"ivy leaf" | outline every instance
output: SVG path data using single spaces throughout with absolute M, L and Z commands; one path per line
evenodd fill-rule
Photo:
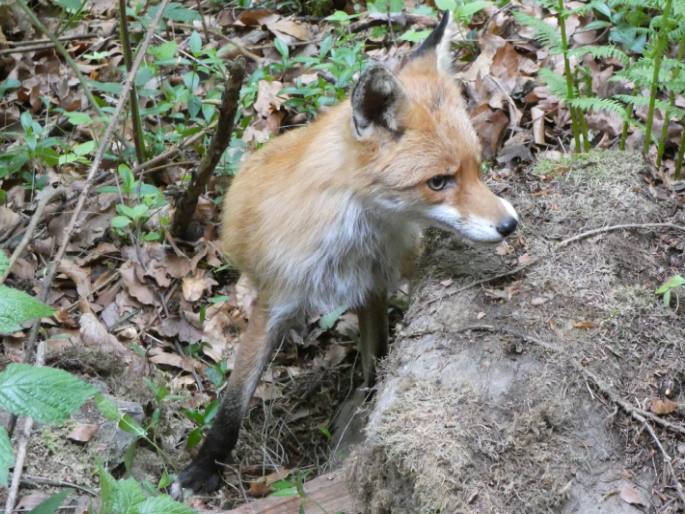
M 10 440 L 4 427 L 0 426 L 0 487 L 7 487 L 8 472 L 11 465 L 12 466 L 14 462 L 14 456 Z
M 44 317 L 52 315 L 54 310 L 26 293 L 0 284 L 0 334 L 7 334 L 21 330 L 24 323 L 30 320 Z
M 30 416 L 39 422 L 48 424 L 61 422 L 82 405 L 85 401 L 96 393 L 95 388 L 63 370 L 47 367 L 38 367 L 25 364 L 11 363 L 0 375 L 0 408 L 19 415 Z
M 65 499 L 71 492 L 71 490 L 67 489 L 54 495 L 42 502 L 37 506 L 28 513 L 30 514 L 54 514 L 62 505 Z
M 186 505 L 177 502 L 173 500 L 168 496 L 164 495 L 156 496 L 147 499 L 139 505 L 138 514 L 196 514 L 196 511 Z

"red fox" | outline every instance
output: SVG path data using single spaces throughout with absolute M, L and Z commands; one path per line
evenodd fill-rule
M 445 13 L 437 27 L 396 73 L 379 64 L 372 64 L 363 71 L 348 100 L 335 107 L 308 126 L 283 134 L 249 157 L 224 199 L 222 242 L 227 256 L 255 285 L 257 295 L 218 414 L 195 460 L 180 474 L 175 488 L 210 491 L 219 487 L 221 462 L 228 458 L 237 440 L 240 426 L 262 372 L 285 332 L 307 315 L 326 313 L 347 305 L 358 313 L 363 373 L 368 385 L 375 379 L 375 359 L 387 353 L 388 327 L 386 297 L 416 254 L 422 227 L 435 226 L 475 241 L 498 242 L 517 228 L 518 216 L 509 202 L 494 195 L 480 179 L 480 144 L 467 115 L 458 87 L 450 75 L 447 30 L 451 17 Z

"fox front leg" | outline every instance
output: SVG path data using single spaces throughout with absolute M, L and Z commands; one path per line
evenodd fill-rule
M 221 463 L 226 461 L 236 444 L 242 421 L 247 411 L 249 404 L 261 375 L 273 352 L 279 338 L 280 331 L 268 328 L 268 315 L 266 307 L 257 301 L 237 353 L 235 365 L 221 399 L 221 405 L 210 430 L 193 462 L 181 472 L 174 487 L 174 495 L 181 495 L 181 489 L 190 489 L 194 492 L 210 492 L 219 488 L 221 475 Z
M 388 352 L 388 325 L 387 302 L 387 291 L 375 292 L 370 295 L 362 306 L 357 309 L 360 333 L 359 344 L 359 351 L 361 356 L 365 385 L 372 386 L 376 378 L 376 361 L 386 356 Z

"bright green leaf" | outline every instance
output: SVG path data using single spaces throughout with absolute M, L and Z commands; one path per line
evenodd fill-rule
M 660 295 L 664 294 L 671 289 L 673 289 L 685 285 L 685 278 L 680 275 L 675 275 L 662 284 L 655 292 L 655 294 Z
M 155 47 L 150 48 L 149 52 L 159 61 L 171 61 L 175 59 L 177 55 L 177 47 L 176 42 L 172 40 Z
M 81 5 L 81 0 L 54 0 L 57 5 L 70 12 L 76 12 L 80 9 Z
M 30 514 L 54 514 L 62 505 L 65 499 L 71 492 L 71 490 L 67 489 L 63 491 L 54 495 L 42 502 L 37 506 L 28 513 Z
M 148 498 L 139 505 L 138 514 L 196 514 L 196 511 L 186 505 L 177 502 L 173 500 L 168 496 L 164 495 L 160 495 L 152 498 Z
M 436 0 L 435 5 L 439 10 L 443 11 L 450 10 L 454 10 L 457 6 L 457 4 L 455 0 Z
M 75 146 L 72 151 L 79 156 L 84 156 L 90 154 L 94 150 L 96 145 L 95 141 L 92 140 Z
M 85 401 L 97 392 L 94 388 L 66 371 L 48 367 L 38 367 L 25 364 L 11 363 L 0 375 L 0 407 L 15 414 L 32 417 L 42 423 L 57 423 L 62 421 L 81 406 Z
M 125 228 L 131 223 L 131 219 L 125 216 L 114 216 L 116 217 L 112 218 L 111 223 L 112 227 L 116 229 L 121 229 Z
M 287 59 L 289 56 L 289 49 L 287 43 L 280 38 L 277 37 L 274 41 L 274 45 L 276 49 L 281 55 L 283 59 Z
M 69 121 L 72 125 L 79 126 L 87 125 L 91 123 L 92 119 L 88 113 L 82 112 L 64 112 L 64 115 Z
M 335 324 L 339 318 L 348 308 L 347 306 L 343 306 L 321 317 L 319 321 L 319 325 L 322 330 L 328 330 L 332 328 Z
M 188 45 L 191 52 L 195 56 L 199 55 L 202 49 L 202 40 L 198 32 L 193 31 L 188 41 Z
M 399 40 L 408 41 L 414 43 L 419 43 L 426 39 L 431 32 L 430 30 L 424 30 L 418 31 L 411 29 L 400 36 Z
M 54 310 L 26 293 L 0 284 L 0 334 L 8 334 L 22 329 L 22 325 L 27 321 L 52 315 Z
M 10 439 L 4 427 L 0 426 L 0 487 L 6 487 L 7 485 L 8 474 L 9 468 L 14 464 L 14 456 Z

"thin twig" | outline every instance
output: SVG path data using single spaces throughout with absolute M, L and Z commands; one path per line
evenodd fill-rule
M 600 234 L 621 230 L 626 230 L 652 228 L 666 228 L 685 232 L 685 226 L 669 223 L 643 223 L 639 224 L 622 224 L 603 227 L 586 231 L 559 242 L 549 254 L 532 258 L 524 264 L 520 265 L 513 269 L 505 272 L 481 279 L 473 281 L 457 289 L 451 291 L 442 296 L 427 301 L 426 305 L 431 305 L 437 302 L 453 296 L 477 286 L 514 275 L 538 263 L 545 258 L 554 255 L 556 251 L 567 246 L 572 243 L 584 239 Z
M 24 475 L 22 479 L 22 484 L 33 485 L 46 485 L 54 487 L 70 488 L 81 491 L 92 496 L 97 496 L 97 491 L 81 485 L 65 481 L 52 479 L 31 475 Z
M 123 111 L 137 71 L 141 64 L 166 6 L 170 0 L 163 0 L 159 4 L 157 14 L 149 26 L 144 40 L 140 47 L 122 88 L 121 95 L 114 111 L 111 117 L 89 170 L 75 209 L 64 232 L 63 240 L 54 258 L 48 267 L 47 273 L 42 285 L 41 300 L 46 302 L 57 269 L 65 253 L 86 200 L 95 175 L 98 170 L 115 131 L 116 124 Z M 8 494 L 5 510 L 5 514 L 12 514 L 18 491 L 28 443 L 33 425 L 33 418 L 26 417 L 17 451 L 11 485 Z M 31 349 L 35 344 L 40 324 L 40 319 L 33 324 L 29 338 L 26 344 L 25 356 L 30 359 Z M 45 360 L 44 342 L 37 346 L 35 365 L 43 365 Z
M 685 495 L 682 484 L 680 483 L 672 465 L 672 459 L 665 450 L 660 440 L 652 427 L 645 418 L 636 412 L 632 412 L 631 416 L 638 421 L 641 422 L 644 427 L 648 432 L 661 453 L 664 462 L 670 474 L 683 509 L 685 510 Z
M 60 194 L 64 191 L 62 187 L 47 187 L 41 192 L 39 202 L 26 230 L 21 241 L 15 249 L 10 258 L 8 267 L 0 276 L 0 284 L 3 283 L 9 274 L 11 269 L 19 258 L 32 237 L 36 227 L 47 205 L 56 195 Z
M 35 40 L 13 41 L 7 41 L 7 45 L 17 47 L 39 45 L 53 42 L 49 39 L 37 39 Z M 57 38 L 58 41 L 63 42 L 85 39 L 93 39 L 101 36 L 98 34 L 82 34 L 80 35 L 64 36 Z

